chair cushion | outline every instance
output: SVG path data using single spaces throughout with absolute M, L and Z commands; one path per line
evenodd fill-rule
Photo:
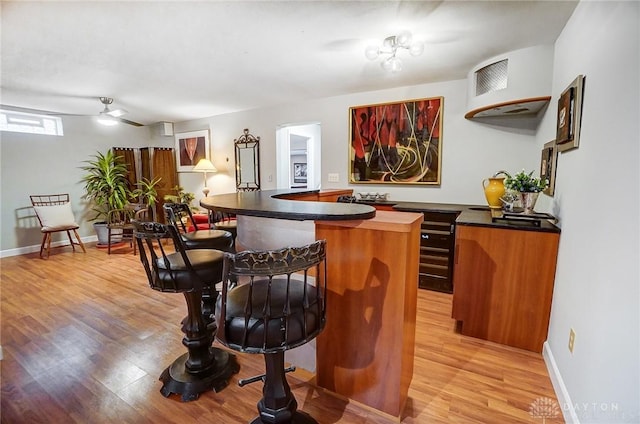
M 208 249 L 216 249 L 228 251 L 233 243 L 233 237 L 230 232 L 222 230 L 200 230 L 182 234 L 182 238 L 186 247 L 190 249 L 195 249 L 199 248 Z
M 304 290 L 305 282 L 296 280 L 292 280 L 289 287 L 290 305 L 289 317 L 285 319 L 284 308 L 287 292 L 286 278 L 274 278 L 271 287 L 270 315 L 266 324 L 267 332 L 266 349 L 263 349 L 265 334 L 265 319 L 263 315 L 267 297 L 268 280 L 254 281 L 251 295 L 252 299 L 249 313 L 245 314 L 247 307 L 247 299 L 250 294 L 250 284 L 239 285 L 227 293 L 227 302 L 225 322 L 218 331 L 224 331 L 225 342 L 230 348 L 251 353 L 261 353 L 289 349 L 305 343 L 316 336 L 324 326 L 321 309 L 316 293 L 316 287 L 307 284 L 308 307 L 303 310 Z M 216 307 L 216 318 L 220 323 L 221 298 L 219 298 Z M 245 341 L 245 323 L 249 324 Z
M 233 229 L 237 229 L 237 222 L 235 219 L 228 221 L 220 221 L 214 224 L 216 228 L 221 229 L 228 230 Z
M 156 263 L 158 270 L 157 278 L 154 281 L 152 288 L 162 291 L 173 292 L 178 292 L 191 291 L 194 287 L 193 274 L 188 270 L 180 253 L 167 254 L 168 266 L 163 257 L 158 258 Z M 224 254 L 222 251 L 210 249 L 194 249 L 185 251 L 188 259 L 196 273 L 202 281 L 205 287 L 210 287 L 221 281 Z
M 197 224 L 207 224 L 207 226 L 209 222 L 209 218 L 207 214 L 194 214 L 192 215 L 193 219 L 193 222 Z
M 42 226 L 41 231 L 45 232 L 69 229 L 77 229 L 79 226 L 75 221 L 70 202 L 58 205 L 34 206 L 36 213 L 40 219 Z
M 192 231 L 199 230 L 203 230 L 212 229 L 213 227 L 214 226 L 207 224 L 209 223 L 197 223 L 195 227 L 194 228 L 193 224 L 187 224 L 186 229 L 187 233 L 194 232 Z

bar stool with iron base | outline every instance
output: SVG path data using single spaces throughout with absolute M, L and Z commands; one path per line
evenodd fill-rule
M 167 221 L 176 227 L 179 231 L 183 243 L 187 249 L 198 248 L 207 248 L 223 250 L 229 250 L 233 245 L 233 234 L 225 230 L 217 229 L 213 227 L 201 228 L 196 224 L 192 213 L 188 204 L 184 203 L 164 203 L 163 208 Z M 185 221 L 190 222 L 189 226 Z
M 141 260 L 152 289 L 164 292 L 183 293 L 186 299 L 188 314 L 182 321 L 182 330 L 185 336 L 182 341 L 188 352 L 175 360 L 160 376 L 163 385 L 160 391 L 167 398 L 171 393 L 180 394 L 183 401 L 196 400 L 202 392 L 209 390 L 219 391 L 226 387 L 231 376 L 240 370 L 235 355 L 211 346 L 217 330 L 215 321 L 205 322 L 202 311 L 202 292 L 204 287 L 212 286 L 222 278 L 223 251 L 208 249 L 185 250 L 174 226 L 151 222 L 133 221 Z M 162 241 L 171 238 L 176 251 L 172 253 L 166 251 L 167 247 Z
M 221 327 L 215 337 L 224 345 L 239 352 L 264 354 L 266 374 L 240 381 L 240 386 L 260 380 L 264 381 L 263 398 L 257 403 L 259 415 L 251 424 L 270 423 L 317 423 L 315 419 L 303 412 L 297 410 L 297 403 L 286 380 L 285 373 L 296 368 L 284 369 L 284 352 L 311 341 L 324 329 L 326 312 L 325 303 L 327 286 L 326 282 L 325 241 L 321 240 L 305 246 L 265 251 L 248 251 L 225 255 L 222 291 L 216 306 L 216 320 Z M 238 285 L 233 289 L 228 288 L 233 281 L 238 281 Z
M 229 252 L 233 252 L 233 235 L 229 232 L 225 230 L 206 228 L 199 228 L 194 219 L 188 204 L 184 203 L 164 203 L 163 208 L 167 222 L 176 228 L 186 250 L 187 249 L 214 249 Z M 202 292 L 202 296 L 203 304 L 202 308 L 205 321 L 209 324 L 213 319 L 215 304 L 218 294 L 214 286 L 204 286 Z M 192 224 L 190 229 L 182 218 L 187 218 Z M 221 278 L 214 282 L 219 282 Z

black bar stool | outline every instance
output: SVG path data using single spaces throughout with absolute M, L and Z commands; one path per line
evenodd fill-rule
M 326 309 L 326 242 L 321 240 L 305 246 L 265 251 L 248 251 L 225 255 L 222 291 L 216 306 L 216 320 L 221 328 L 215 337 L 227 347 L 240 352 L 264 354 L 266 374 L 239 381 L 240 386 L 260 380 L 264 381 L 263 397 L 258 404 L 259 415 L 251 424 L 270 423 L 317 423 L 315 419 L 303 412 L 297 410 L 297 403 L 286 380 L 285 373 L 296 368 L 284 369 L 284 352 L 308 342 L 314 338 L 324 329 Z M 235 289 L 229 286 L 238 281 Z
M 195 221 L 189 205 L 185 203 L 164 203 L 163 208 L 167 222 L 175 227 L 182 241 L 185 249 L 214 249 L 228 252 L 232 252 L 234 248 L 234 238 L 233 234 L 225 230 L 206 228 L 199 228 Z M 221 273 L 219 278 L 213 282 L 214 284 L 203 287 L 202 292 L 202 298 L 203 304 L 202 309 L 204 318 L 207 323 L 212 322 L 215 307 L 215 303 L 218 293 L 215 287 L 215 283 L 221 282 Z M 186 224 L 184 217 L 191 223 L 191 228 Z
M 172 393 L 180 394 L 183 401 L 196 400 L 202 392 L 212 389 L 217 392 L 226 387 L 231 376 L 240 370 L 235 356 L 223 350 L 211 346 L 217 330 L 215 320 L 205 321 L 202 310 L 202 288 L 214 286 L 221 279 L 224 252 L 218 250 L 208 249 L 185 249 L 175 227 L 154 222 L 133 221 L 140 257 L 152 289 L 164 292 L 183 293 L 186 299 L 188 314 L 182 321 L 182 330 L 185 335 L 182 342 L 188 352 L 175 360 L 160 376 L 163 385 L 160 391 L 166 398 Z M 164 240 L 171 239 L 176 252 L 167 252 Z
M 233 233 L 221 229 L 209 228 L 199 228 L 194 219 L 188 204 L 184 203 L 164 203 L 163 208 L 167 221 L 176 227 L 179 231 L 183 243 L 187 249 L 198 248 L 206 248 L 230 251 L 233 245 Z M 187 218 L 191 225 L 188 225 L 183 218 Z

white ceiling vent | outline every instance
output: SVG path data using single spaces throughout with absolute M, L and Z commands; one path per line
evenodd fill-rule
M 491 64 L 480 69 L 475 72 L 476 78 L 476 96 L 489 92 L 495 91 L 507 88 L 508 72 L 508 59 L 505 59 Z
M 546 108 L 550 99 L 553 52 L 553 45 L 541 45 L 514 51 L 490 58 L 471 69 L 467 76 L 467 112 L 464 116 L 468 119 L 483 119 L 485 123 L 496 124 L 500 125 L 504 119 L 516 117 L 528 117 L 535 118 L 537 122 L 541 116 L 541 111 Z

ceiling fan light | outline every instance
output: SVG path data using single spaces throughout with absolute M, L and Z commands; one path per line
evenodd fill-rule
M 108 114 L 109 115 L 113 117 L 120 117 L 128 113 L 126 110 L 122 109 L 117 109 L 115 110 L 109 111 Z
M 420 42 L 413 42 L 409 47 L 409 53 L 413 56 L 418 56 L 422 54 L 424 50 L 424 44 Z
M 371 45 L 365 48 L 365 56 L 370 60 L 374 60 L 378 57 L 380 52 L 378 47 L 373 45 Z
M 113 117 L 108 115 L 108 114 L 101 112 L 97 119 L 98 123 L 105 126 L 114 126 L 118 124 L 118 120 Z

